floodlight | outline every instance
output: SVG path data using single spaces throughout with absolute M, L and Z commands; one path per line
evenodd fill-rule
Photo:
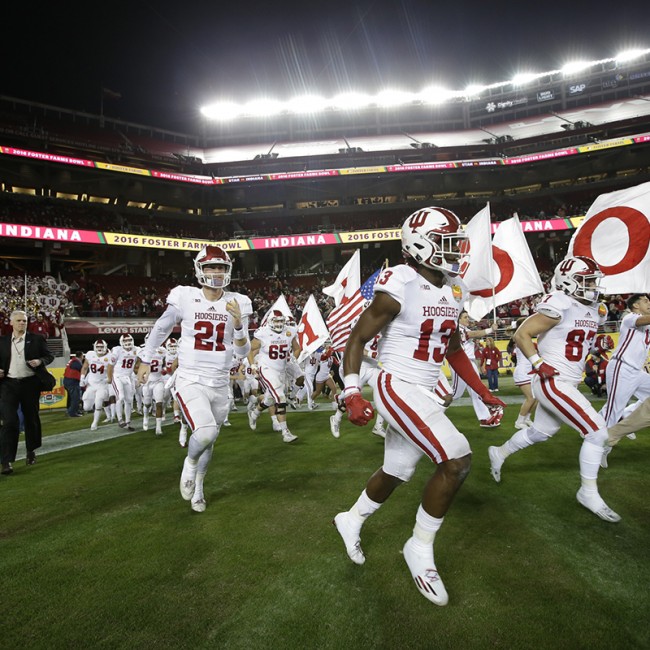
M 593 63 L 585 61 L 576 61 L 565 64 L 560 71 L 566 76 L 577 73 L 589 68 Z
M 381 107 L 392 107 L 407 104 L 413 101 L 415 97 L 413 93 L 403 91 L 386 89 L 380 92 L 376 97 L 376 104 Z
M 464 91 L 465 96 L 469 97 L 471 96 L 480 95 L 487 87 L 483 85 L 476 84 L 472 84 L 467 86 Z
M 233 119 L 240 116 L 242 114 L 242 110 L 240 106 L 232 102 L 221 102 L 202 107 L 200 110 L 203 116 L 210 119 L 226 120 Z
M 276 115 L 282 112 L 284 106 L 279 100 L 268 99 L 264 98 L 250 101 L 245 104 L 243 108 L 245 113 L 257 117 L 264 117 Z
M 434 104 L 438 104 L 459 95 L 457 91 L 451 91 L 447 89 L 439 87 L 432 86 L 422 90 L 418 95 L 419 99 L 425 103 Z
M 321 96 L 313 95 L 304 95 L 293 98 L 288 104 L 288 109 L 294 113 L 313 113 L 321 111 L 326 107 L 327 103 Z
M 650 51 L 650 50 L 635 49 L 631 49 L 623 52 L 616 56 L 615 59 L 616 63 L 626 62 L 642 56 Z
M 364 108 L 371 104 L 372 100 L 369 96 L 361 93 L 344 93 L 336 96 L 329 102 L 330 105 L 336 108 L 344 110 L 351 110 Z
M 520 73 L 515 75 L 511 81 L 512 85 L 519 86 L 524 85 L 540 77 L 540 73 Z

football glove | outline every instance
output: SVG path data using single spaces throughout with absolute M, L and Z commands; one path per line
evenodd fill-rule
M 343 398 L 349 421 L 358 426 L 365 426 L 374 416 L 374 410 L 370 402 L 364 399 L 360 392 L 349 394 Z
M 557 370 L 549 364 L 545 363 L 543 359 L 539 358 L 533 363 L 533 368 L 529 374 L 536 374 L 543 379 L 547 379 L 560 374 Z

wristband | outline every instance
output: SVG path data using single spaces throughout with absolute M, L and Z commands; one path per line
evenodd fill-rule
M 360 392 L 360 379 L 359 374 L 352 373 L 345 375 L 344 380 L 344 391 L 351 389 L 355 389 Z
M 528 358 L 531 363 L 534 367 L 537 367 L 543 363 L 543 359 L 541 358 L 539 354 L 535 353 Z
M 243 326 L 239 328 L 234 328 L 234 338 L 235 338 L 239 339 L 244 338 L 244 331 Z
M 494 333 L 494 330 L 490 327 L 485 329 L 485 335 L 490 335 Z

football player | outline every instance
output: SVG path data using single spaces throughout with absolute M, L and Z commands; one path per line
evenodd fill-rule
M 93 350 L 87 351 L 81 373 L 80 387 L 85 388 L 83 395 L 83 408 L 85 412 L 93 411 L 93 420 L 91 426 L 91 431 L 97 430 L 102 410 L 108 403 L 108 385 L 107 370 L 111 359 L 106 341 L 102 340 L 96 340 L 93 345 Z
M 608 435 L 605 420 L 578 389 L 582 379 L 586 357 L 592 347 L 598 328 L 606 320 L 607 308 L 598 302 L 600 294 L 599 283 L 603 275 L 595 261 L 585 256 L 573 256 L 560 262 L 554 272 L 555 291 L 543 297 L 536 307 L 536 313 L 526 319 L 515 333 L 515 341 L 520 351 L 533 364 L 532 392 L 538 403 L 532 425 L 518 431 L 500 447 L 489 446 L 489 456 L 492 476 L 496 482 L 500 482 L 502 465 L 510 455 L 538 443 L 546 441 L 556 434 L 563 423 L 578 431 L 583 439 L 579 456 L 581 486 L 576 495 L 579 503 L 604 520 L 610 522 L 619 522 L 620 516 L 609 508 L 598 492 L 597 477 Z M 537 349 L 534 341 L 537 337 Z
M 175 384 L 176 395 L 185 419 L 192 430 L 180 480 L 181 497 L 190 502 L 194 512 L 205 512 L 204 479 L 220 429 L 228 414 L 228 395 L 229 373 L 234 352 L 242 356 L 249 352 L 248 320 L 252 312 L 251 301 L 247 296 L 227 290 L 232 275 L 232 261 L 228 253 L 218 246 L 209 245 L 203 248 L 194 259 L 194 270 L 199 287 L 177 286 L 168 294 L 166 311 L 156 322 L 140 356 L 141 362 L 138 374 L 139 383 L 145 383 L 150 371 L 150 363 L 155 351 L 171 333 L 175 325 L 180 324 L 181 330 Z
M 131 425 L 131 421 L 134 393 L 133 377 L 139 349 L 135 346 L 133 337 L 129 334 L 120 336 L 119 345 L 112 348 L 110 362 L 107 368 L 107 381 L 112 384 L 116 398 L 116 413 L 119 426 L 130 431 L 136 431 Z
M 344 354 L 344 390 L 342 395 L 350 421 L 357 425 L 366 425 L 374 415 L 372 405 L 361 395 L 359 374 L 365 345 L 381 332 L 378 357 L 380 369 L 376 379 L 375 402 L 379 411 L 388 423 L 383 466 L 375 472 L 351 509 L 336 515 L 334 523 L 343 540 L 349 558 L 358 565 L 366 562 L 359 538 L 362 526 L 403 482 L 410 480 L 421 457 L 427 455 L 438 467 L 426 485 L 415 520 L 413 534 L 404 545 L 403 554 L 416 586 L 422 595 L 437 605 L 447 605 L 448 596 L 434 562 L 434 539 L 453 500 L 470 469 L 471 450 L 467 440 L 448 418 L 433 392 L 446 357 L 451 366 L 486 403 L 502 407 L 504 403 L 490 393 L 480 380 L 462 347 L 458 330 L 458 318 L 467 296 L 466 288 L 458 280 L 466 239 L 457 216 L 449 210 L 432 207 L 417 211 L 406 219 L 400 234 L 405 263 L 385 269 L 378 278 L 370 306 L 364 311 L 349 337 Z
M 264 394 L 259 398 L 255 407 L 249 410 L 248 415 L 250 429 L 255 430 L 258 417 L 267 407 L 275 406 L 275 414 L 282 436 L 283 442 L 290 443 L 298 439 L 288 428 L 286 418 L 287 398 L 285 392 L 286 369 L 291 355 L 295 359 L 301 352 L 295 335 L 295 331 L 287 328 L 285 315 L 280 310 L 273 310 L 268 319 L 267 323 L 256 331 L 248 356 L 249 362 L 252 368 L 257 370 L 260 384 L 265 390 Z M 257 368 L 254 360 L 257 355 Z

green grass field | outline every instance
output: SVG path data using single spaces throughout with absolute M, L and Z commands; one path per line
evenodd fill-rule
M 601 472 L 600 489 L 608 504 L 624 518 L 618 525 L 604 522 L 577 504 L 579 435 L 563 428 L 553 440 L 508 458 L 499 486 L 490 478 L 486 447 L 509 438 L 519 406 L 510 406 L 500 429 L 479 429 L 470 407 L 453 407 L 449 414 L 470 440 L 474 453 L 472 470 L 436 539 L 436 561 L 450 595 L 450 605 L 441 609 L 426 601 L 414 587 L 400 551 L 412 529 L 422 487 L 434 467 L 424 459 L 410 484 L 403 485 L 363 529 L 362 541 L 368 561 L 361 568 L 350 562 L 330 519 L 339 511 L 350 507 L 382 459 L 382 440 L 344 421 L 339 441 L 330 436 L 325 405 L 313 413 L 289 413 L 290 428 L 301 440 L 284 445 L 264 415 L 252 433 L 242 412 L 231 415 L 232 427 L 222 430 L 206 482 L 207 512 L 196 515 L 179 495 L 178 484 L 184 452 L 177 444 L 177 426 L 169 425 L 160 440 L 150 431 L 40 456 L 34 468 L 17 461 L 15 475 L 0 478 L 0 582 L 3 615 L 1 646 L 9 648 L 326 648 L 350 650 L 370 648 L 609 648 L 649 648 L 650 571 L 649 436 L 642 433 L 635 442 L 624 440 L 610 456 L 610 469 Z M 89 417 L 70 420 L 60 413 L 47 413 L 42 419 L 49 434 L 89 426 Z M 502 395 L 517 392 L 503 383 Z

